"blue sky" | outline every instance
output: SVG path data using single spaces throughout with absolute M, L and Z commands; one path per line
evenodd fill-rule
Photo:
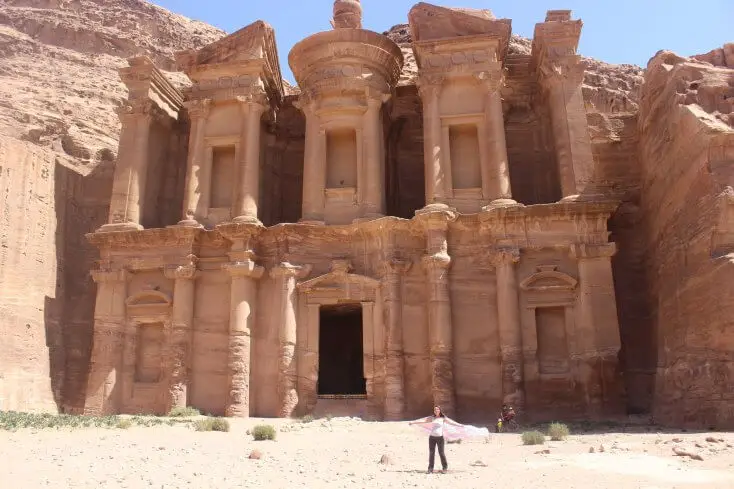
M 494 2 L 485 0 L 436 0 L 435 5 L 491 9 L 497 18 L 511 18 L 513 32 L 531 38 L 535 23 L 543 21 L 548 9 L 573 9 L 573 18 L 582 19 L 584 24 L 579 50 L 580 54 L 612 63 L 630 63 L 645 66 L 648 60 L 660 49 L 668 49 L 687 56 L 707 52 L 728 42 L 734 42 L 734 0 L 507 0 Z M 275 27 L 280 59 L 284 76 L 292 82 L 293 78 L 287 64 L 288 52 L 295 43 L 313 33 L 330 28 L 333 0 L 153 0 L 154 3 L 180 14 L 209 23 L 230 33 L 260 18 Z M 407 23 L 407 13 L 418 0 L 362 0 L 365 28 L 382 32 L 399 23 Z

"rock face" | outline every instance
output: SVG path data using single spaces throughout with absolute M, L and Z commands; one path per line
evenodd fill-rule
M 95 287 L 88 273 L 98 256 L 83 236 L 106 222 L 120 126 L 115 110 L 128 95 L 117 71 L 129 56 L 147 54 L 166 70 L 174 66 L 173 53 L 186 48 L 203 46 L 222 36 L 222 32 L 207 25 L 177 16 L 144 1 L 42 0 L 8 0 L 0 5 L 0 156 L 0 193 L 3 197 L 0 227 L 0 351 L 0 409 L 81 411 L 90 355 Z M 168 73 L 175 83 L 188 83 L 184 76 Z
M 734 244 L 732 172 L 734 168 L 734 71 L 678 56 L 669 52 L 659 52 L 648 64 L 640 105 L 639 139 L 641 156 L 644 163 L 640 230 L 644 232 L 650 315 L 656 333 L 654 340 L 657 351 L 654 414 L 656 419 L 676 425 L 687 424 L 729 428 L 734 426 L 734 398 L 730 388 L 734 373 L 734 363 L 731 357 L 734 333 L 731 323 L 733 288 L 732 273 Z
M 138 0 L 9 0 L 0 5 L 0 207 L 0 409 L 104 412 L 109 393 L 129 392 L 132 376 L 117 384 L 110 371 L 137 363 L 129 348 L 118 364 L 107 364 L 108 352 L 134 337 L 128 330 L 118 339 L 116 310 L 127 307 L 114 301 L 116 287 L 130 280 L 130 298 L 167 304 L 200 301 L 215 303 L 223 310 L 236 303 L 232 317 L 196 319 L 189 310 L 174 307 L 170 350 L 165 353 L 165 395 L 154 402 L 157 412 L 192 400 L 214 413 L 226 404 L 227 375 L 237 381 L 229 387 L 234 400 L 225 412 L 240 416 L 250 411 L 247 398 L 254 395 L 253 412 L 284 416 L 297 409 L 299 389 L 309 392 L 302 403 L 315 404 L 317 371 L 311 342 L 304 352 L 293 338 L 301 324 L 317 325 L 300 306 L 298 297 L 327 284 L 368 301 L 378 290 L 368 275 L 384 280 L 385 308 L 371 324 L 388 334 L 386 347 L 371 345 L 370 401 L 349 400 L 366 413 L 375 413 L 374 396 L 387 399 L 386 416 L 423 412 L 432 402 L 453 403 L 466 416 L 495 408 L 503 400 L 561 405 L 576 396 L 601 396 L 608 407 L 618 375 L 608 370 L 618 359 L 603 358 L 582 367 L 588 378 L 602 378 L 602 386 L 580 382 L 589 390 L 558 397 L 559 388 L 533 378 L 511 355 L 496 359 L 473 349 L 484 342 L 496 346 L 499 325 L 479 333 L 471 324 L 476 314 L 535 325 L 524 316 L 514 320 L 498 309 L 512 299 L 504 287 L 512 277 L 580 276 L 582 269 L 564 257 L 557 271 L 545 263 L 557 259 L 541 250 L 522 251 L 522 260 L 504 250 L 489 259 L 490 281 L 471 274 L 477 250 L 485 248 L 479 219 L 469 214 L 439 225 L 428 216 L 409 226 L 392 223 L 392 235 L 354 225 L 342 232 L 280 227 L 257 239 L 265 269 L 251 262 L 245 245 L 254 237 L 241 222 L 218 232 L 143 230 L 120 248 L 140 258 L 165 241 L 190 252 L 158 274 L 126 276 L 109 269 L 108 256 L 99 268 L 97 247 L 111 246 L 108 237 L 93 238 L 94 247 L 83 236 L 110 222 L 110 204 L 130 196 L 113 188 L 113 172 L 125 158 L 118 117 L 139 110 L 117 72 L 136 56 L 131 72 L 166 78 L 155 86 L 196 99 L 212 87 L 206 73 L 178 73 L 175 53 L 182 51 L 203 65 L 229 47 L 235 55 L 245 30 L 228 37 L 232 44 L 213 44 L 225 33 Z M 726 388 L 733 376 L 730 316 L 732 236 L 732 203 L 734 48 L 729 44 L 691 59 L 660 51 L 645 69 L 579 57 L 573 66 L 584 66 L 574 103 L 584 109 L 592 160 L 585 191 L 619 203 L 607 224 L 618 252 L 611 258 L 621 345 L 618 370 L 623 374 L 629 412 L 653 412 L 657 421 L 732 427 L 734 400 Z M 427 99 L 412 41 L 504 30 L 504 23 L 487 10 L 451 9 L 419 3 L 409 15 L 411 24 L 399 24 L 384 34 L 398 46 L 403 61 L 394 95 L 384 111 L 385 214 L 411 220 L 426 203 L 424 110 Z M 549 169 L 565 156 L 554 149 L 549 90 L 538 90 L 537 45 L 514 34 L 507 39 L 501 102 L 513 199 L 529 206 L 522 222 L 542 222 L 538 213 L 564 196 L 559 176 Z M 282 88 L 267 88 L 280 106 L 276 119 L 265 110 L 259 207 L 253 212 L 267 226 L 304 218 L 304 161 L 309 160 L 303 90 L 282 81 Z M 162 182 L 156 215 L 141 216 L 148 228 L 161 228 L 178 220 L 186 186 L 186 142 L 195 120 L 210 108 L 188 104 L 173 127 L 157 128 L 160 156 L 168 162 L 155 181 Z M 429 351 L 425 330 L 450 309 L 458 362 Z M 336 1 L 333 25 L 346 32 L 362 25 L 360 1 Z M 450 285 L 443 281 L 441 245 L 415 238 L 430 228 L 446 241 L 451 259 Z M 225 275 L 211 264 L 222 258 L 228 239 L 240 244 Z M 325 240 L 340 244 L 311 264 L 300 266 L 287 262 L 323 249 Z M 199 391 L 187 392 L 187 358 L 207 367 L 196 373 Z M 261 302 L 256 316 L 248 317 L 254 286 L 279 300 Z M 149 327 L 143 349 L 148 356 L 164 333 Z M 564 11 L 550 11 L 546 20 L 577 28 Z M 185 327 L 196 322 L 198 350 L 191 351 Z M 433 249 L 435 260 L 419 264 L 405 258 Z M 98 322 L 111 333 L 93 341 L 96 296 Z M 247 326 L 232 336 L 225 332 L 230 320 Z M 145 393 L 131 410 L 151 410 Z M 138 374 L 144 377 L 157 369 L 145 363 Z M 404 253 L 383 264 L 381 253 Z M 395 337 L 401 320 L 411 332 Z M 423 296 L 435 294 L 429 314 Z M 215 124 L 226 132 L 228 115 Z M 394 355 L 401 341 L 407 356 Z M 248 333 L 257 320 L 267 326 Z M 252 215 L 252 201 L 239 206 Z M 250 351 L 259 362 L 243 361 Z M 544 358 L 546 369 L 559 359 Z M 455 400 L 449 392 L 453 381 L 457 387 Z M 584 258 L 590 250 L 573 248 Z M 431 399 L 431 386 L 442 392 Z M 404 370 L 405 384 L 395 373 Z

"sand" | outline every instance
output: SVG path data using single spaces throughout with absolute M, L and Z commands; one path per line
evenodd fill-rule
M 346 417 L 304 423 L 282 420 L 233 420 L 231 432 L 196 432 L 185 426 L 134 427 L 129 429 L 29 430 L 0 433 L 0 486 L 14 489 L 53 488 L 239 488 L 246 487 L 283 488 L 306 487 L 341 488 L 381 487 L 460 488 L 498 487 L 515 489 L 547 487 L 605 489 L 734 488 L 734 433 L 617 433 L 573 435 L 564 442 L 548 442 L 542 446 L 522 446 L 519 434 L 502 434 L 445 446 L 450 467 L 448 474 L 427 474 L 427 435 L 404 423 L 368 423 Z M 275 425 L 280 430 L 276 441 L 255 442 L 246 431 L 262 421 Z M 674 455 L 673 446 L 685 447 L 702 455 L 703 461 Z M 247 458 L 255 447 L 264 453 L 261 461 Z M 392 463 L 387 465 L 378 463 L 387 454 Z M 437 456 L 436 469 L 441 467 Z

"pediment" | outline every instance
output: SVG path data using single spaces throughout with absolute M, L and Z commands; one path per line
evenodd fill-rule
M 525 291 L 545 292 L 556 291 L 570 291 L 575 289 L 578 283 L 576 279 L 562 272 L 556 270 L 557 267 L 553 265 L 547 265 L 537 267 L 537 272 L 527 278 L 520 283 L 520 288 Z
M 509 39 L 511 29 L 509 20 L 503 19 L 497 20 L 490 10 L 484 9 L 448 8 L 421 2 L 413 7 L 409 13 L 409 22 L 414 42 L 444 39 L 467 36 L 486 35 L 493 35 Z
M 155 290 L 146 290 L 126 298 L 126 306 L 167 306 L 172 304 L 172 300 L 170 296 L 163 292 Z
M 176 53 L 176 59 L 178 68 L 188 74 L 208 66 L 227 65 L 225 64 L 239 65 L 245 63 L 261 63 L 266 77 L 282 91 L 282 78 L 275 39 L 274 29 L 268 24 L 262 21 L 256 22 L 198 50 L 189 50 Z
M 377 288 L 380 284 L 378 280 L 362 275 L 342 272 L 344 271 L 333 271 L 328 273 L 304 282 L 298 284 L 299 290 L 304 291 L 331 289 L 333 290 L 349 288 L 351 286 L 366 288 Z

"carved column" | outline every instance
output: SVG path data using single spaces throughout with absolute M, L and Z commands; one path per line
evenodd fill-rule
M 403 332 L 402 313 L 402 295 L 403 275 L 409 270 L 411 263 L 403 260 L 394 259 L 386 262 L 385 267 L 384 287 L 385 293 L 386 341 L 385 416 L 385 421 L 395 421 L 402 420 L 405 415 L 405 391 L 404 368 Z
M 102 227 L 102 230 L 114 231 L 119 230 L 142 230 L 141 219 L 141 208 L 144 201 L 148 163 L 150 130 L 154 115 L 157 108 L 151 100 L 140 100 L 124 106 L 117 110 L 122 124 L 122 128 L 117 163 L 115 169 L 108 224 Z
M 571 250 L 572 257 L 578 259 L 579 283 L 579 295 L 577 305 L 577 351 L 581 381 L 585 388 L 586 402 L 592 414 L 597 414 L 606 403 L 616 401 L 618 382 L 616 375 L 618 356 L 621 344 L 611 264 L 611 258 L 616 252 L 616 245 L 612 243 L 598 245 L 575 244 Z
M 364 116 L 364 145 L 366 157 L 365 162 L 365 173 L 366 179 L 363 206 L 363 214 L 366 218 L 383 216 L 385 211 L 385 202 L 383 172 L 383 166 L 384 162 L 382 141 L 383 135 L 381 115 L 381 108 L 385 97 L 382 93 L 372 94 L 367 92 L 367 110 Z
M 594 163 L 582 90 L 582 85 L 585 69 L 578 56 L 571 56 L 559 59 L 546 59 L 540 66 L 540 83 L 545 92 L 550 114 L 563 198 L 567 200 L 575 199 L 586 190 L 593 177 Z
M 429 206 L 416 212 L 416 217 L 423 223 L 427 236 L 427 254 L 422 261 L 426 273 L 429 332 L 429 342 L 433 397 L 435 404 L 440 406 L 449 416 L 455 415 L 455 401 L 453 367 L 453 345 L 451 317 L 451 309 L 448 271 L 451 261 L 448 251 L 447 236 L 449 223 L 456 219 L 456 214 L 439 206 Z
M 318 116 L 315 112 L 315 101 L 303 100 L 296 105 L 304 112 L 306 123 L 303 188 L 302 221 L 308 221 L 323 222 L 324 218 L 326 174 L 325 135 Z
M 183 408 L 187 406 L 188 393 L 190 380 L 189 375 L 194 312 L 196 265 L 192 263 L 188 265 L 176 265 L 165 268 L 165 274 L 167 278 L 174 280 L 174 286 L 170 351 L 168 371 L 170 375 L 170 379 L 168 403 L 168 411 L 174 408 Z
M 226 264 L 225 268 L 231 276 L 230 313 L 230 329 L 228 363 L 229 379 L 229 395 L 225 412 L 227 417 L 249 417 L 249 410 L 251 343 L 251 329 L 254 319 L 253 306 L 256 302 L 257 296 L 257 280 L 263 275 L 263 268 L 259 266 L 251 259 Z
M 201 226 L 198 220 L 206 216 L 208 211 L 202 204 L 202 193 L 208 193 L 209 189 L 202 189 L 202 180 L 206 165 L 206 157 L 205 136 L 206 124 L 211 108 L 211 99 L 206 99 L 188 101 L 186 105 L 191 123 L 189 141 L 186 178 L 183 208 L 183 218 L 178 224 L 197 227 Z
M 238 97 L 242 111 L 241 135 L 240 143 L 242 158 L 238 175 L 238 182 L 232 214 L 237 222 L 244 222 L 259 223 L 258 214 L 260 175 L 260 153 L 261 117 L 266 107 L 264 102 L 256 97 Z
M 487 153 L 487 161 L 483 163 L 484 167 L 482 173 L 484 198 L 492 201 L 492 205 L 505 205 L 516 204 L 512 197 L 504 121 L 501 96 L 500 92 L 503 82 L 501 67 L 498 63 L 496 72 L 481 72 L 474 75 L 486 88 L 484 114 L 485 118 Z
M 93 338 L 84 411 L 85 415 L 104 415 L 118 413 L 120 408 L 120 377 L 122 366 L 122 351 L 126 318 L 127 278 L 125 270 L 93 270 L 91 274 L 97 285 Z
M 297 366 L 296 349 L 297 339 L 296 298 L 296 280 L 310 274 L 311 266 L 298 267 L 286 262 L 271 270 L 271 276 L 277 280 L 277 287 L 280 292 L 280 299 L 281 303 L 279 323 L 279 342 L 280 342 L 278 387 L 279 399 L 279 417 L 291 417 L 299 401 L 297 387 Z
M 492 257 L 496 268 L 498 325 L 501 361 L 503 402 L 513 405 L 520 410 L 524 409 L 523 362 L 523 354 L 522 333 L 519 315 L 518 283 L 516 276 L 515 264 L 519 261 L 519 250 L 511 248 L 497 250 Z
M 443 165 L 445 159 L 442 154 L 442 131 L 440 115 L 439 98 L 443 82 L 443 78 L 435 76 L 423 76 L 418 81 L 419 92 L 423 105 L 424 140 L 425 187 L 426 191 L 426 205 L 436 202 L 443 202 L 446 198 L 450 189 L 446 189 L 445 172 Z

